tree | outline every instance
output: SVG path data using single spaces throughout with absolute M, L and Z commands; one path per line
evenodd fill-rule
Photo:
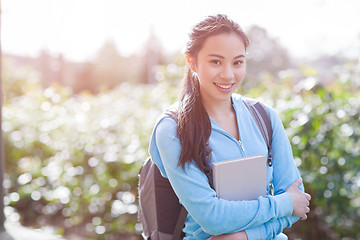
M 154 32 L 153 28 L 151 28 L 150 34 L 146 43 L 145 44 L 145 49 L 144 51 L 145 53 L 141 60 L 142 60 L 142 66 L 144 66 L 141 71 L 142 72 L 141 77 L 141 82 L 145 83 L 149 83 L 151 84 L 156 82 L 156 70 L 155 68 L 159 65 L 163 65 L 165 62 L 164 56 L 160 41 L 156 36 Z
M 105 86 L 110 88 L 114 87 L 120 83 L 126 81 L 130 81 L 127 78 L 128 67 L 127 64 L 129 64 L 124 57 L 121 56 L 117 48 L 115 43 L 112 41 L 107 41 L 99 50 L 95 59 L 93 62 L 94 70 L 94 78 L 97 80 L 93 83 L 98 85 L 97 87 L 101 86 Z
M 278 72 L 283 70 L 288 69 L 292 66 L 290 57 L 287 50 L 282 46 L 278 40 L 270 37 L 265 29 L 257 26 L 252 26 L 247 33 L 250 43 L 248 54 L 249 57 L 247 63 L 247 80 L 244 84 L 243 87 L 247 89 L 257 85 L 258 81 L 260 75 L 265 72 L 269 72 L 276 76 Z

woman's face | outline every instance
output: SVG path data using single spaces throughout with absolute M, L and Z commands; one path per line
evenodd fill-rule
M 209 104 L 215 103 L 218 101 L 229 101 L 231 95 L 241 83 L 246 73 L 246 63 L 245 58 L 246 50 L 244 42 L 239 36 L 234 33 L 224 33 L 216 35 L 207 38 L 203 46 L 198 53 L 193 69 L 197 74 L 199 78 L 200 88 L 200 93 L 204 103 Z

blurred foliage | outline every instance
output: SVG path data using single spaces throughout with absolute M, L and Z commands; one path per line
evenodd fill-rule
M 3 130 L 6 153 L 6 171 L 4 185 L 7 193 L 4 199 L 6 216 L 10 220 L 19 220 L 25 225 L 36 227 L 54 225 L 58 232 L 70 239 L 124 239 L 139 238 L 141 227 L 137 222 L 137 174 L 147 155 L 148 143 L 155 120 L 164 109 L 177 99 L 179 86 L 183 73 L 184 61 L 179 59 L 173 64 L 158 66 L 155 75 L 157 83 L 152 85 L 123 83 L 113 90 L 103 91 L 95 95 L 85 92 L 75 95 L 68 88 L 53 86 L 44 89 L 34 81 L 28 86 L 27 79 L 32 79 L 32 75 L 24 76 L 16 72 L 5 72 L 4 81 L 7 96 L 3 108 Z M 360 103 L 359 78 L 360 74 L 359 63 L 349 62 L 329 69 L 334 77 L 325 84 L 320 81 L 319 71 L 304 65 L 294 70 L 284 70 L 275 75 L 263 73 L 257 87 L 241 94 L 260 98 L 278 111 L 283 121 L 293 148 L 295 161 L 303 176 L 305 187 L 313 195 L 312 214 L 309 219 L 301 223 L 304 227 L 298 230 L 298 234 L 306 239 L 322 239 L 312 237 L 311 217 L 315 218 L 330 229 L 337 238 L 359 239 L 360 225 L 358 220 L 360 216 L 360 172 L 359 115 Z
M 328 232 L 331 228 L 332 233 L 328 233 L 326 237 L 321 238 L 319 233 L 314 232 L 314 226 L 309 225 L 314 222 L 310 219 L 301 224 L 309 224 L 307 228 L 303 228 L 305 239 L 360 239 L 360 140 L 360 70 L 359 63 L 351 62 L 326 70 L 332 77 L 330 81 L 321 82 L 316 69 L 306 66 L 301 66 L 298 71 L 288 71 L 280 73 L 281 78 L 276 78 L 272 75 L 264 76 L 262 85 L 250 92 L 254 96 L 262 97 L 265 102 L 274 107 L 280 115 L 292 145 L 295 161 L 301 172 L 306 190 L 312 194 L 312 217 L 324 222 L 317 226 Z M 295 78 L 301 79 L 294 83 Z
M 132 86 L 127 83 L 121 84 L 114 90 L 93 95 L 86 92 L 74 96 L 69 89 L 54 86 L 43 89 L 39 86 L 27 92 L 7 100 L 3 107 L 3 128 L 6 153 L 6 171 L 4 185 L 7 193 L 4 199 L 6 216 L 11 220 L 20 220 L 23 224 L 38 227 L 49 224 L 56 226 L 60 231 L 71 239 L 71 235 L 76 233 L 91 239 L 113 239 L 130 233 L 134 234 L 137 220 L 137 174 L 143 161 L 147 156 L 148 141 L 156 118 L 177 96 L 172 96 L 167 93 L 172 88 L 164 81 L 161 85 L 142 85 Z

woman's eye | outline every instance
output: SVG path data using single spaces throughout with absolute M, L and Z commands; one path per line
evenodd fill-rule
M 244 63 L 245 62 L 241 60 L 240 62 L 240 60 L 235 62 L 234 61 L 234 65 L 240 65 Z
M 218 60 L 211 60 L 211 63 L 218 65 L 220 65 L 222 63 Z

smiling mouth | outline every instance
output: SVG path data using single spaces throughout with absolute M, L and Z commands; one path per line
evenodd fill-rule
M 228 89 L 232 87 L 233 85 L 234 84 L 229 84 L 225 85 L 216 83 L 214 83 L 215 85 L 223 89 Z

